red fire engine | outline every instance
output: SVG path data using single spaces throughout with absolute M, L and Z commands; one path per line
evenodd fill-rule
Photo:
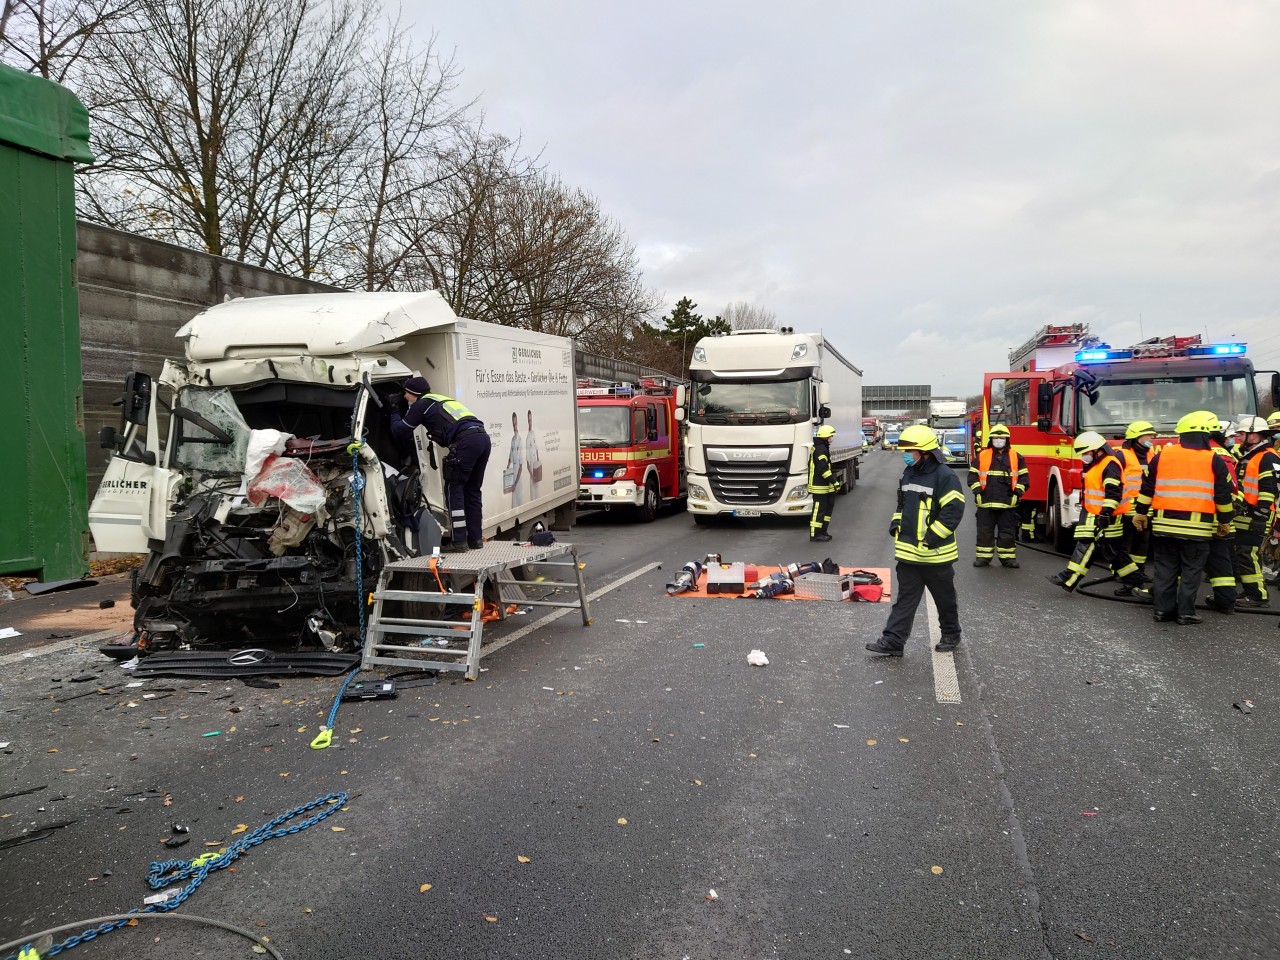
M 685 383 L 659 378 L 641 378 L 634 384 L 583 379 L 578 381 L 577 395 L 581 477 L 578 506 L 584 508 L 629 507 L 640 522 L 652 522 L 663 503 L 686 497 L 686 475 L 678 414 L 684 404 Z
M 983 390 L 982 435 L 993 422 L 1007 425 L 1012 445 L 1027 462 L 1030 481 L 1023 508 L 1034 510 L 1037 533 L 1060 549 L 1067 550 L 1080 512 L 1081 462 L 1074 456 L 1073 437 L 1089 429 L 1119 441 L 1134 420 L 1149 420 L 1164 439 L 1171 438 L 1177 421 L 1188 412 L 1204 409 L 1230 420 L 1259 412 L 1254 370 L 1242 343 L 1202 344 L 1200 336 L 1153 338 L 1123 350 L 1093 340 L 1079 344 L 1072 361 L 1049 369 L 1025 369 L 985 374 Z M 1271 372 L 1271 403 L 1280 406 L 1280 373 Z

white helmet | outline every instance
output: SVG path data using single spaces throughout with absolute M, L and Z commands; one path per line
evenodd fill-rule
M 1235 432 L 1242 434 L 1260 434 L 1266 437 L 1273 432 L 1274 428 L 1268 424 L 1266 420 L 1260 417 L 1254 416 L 1243 416 L 1235 428 Z
M 1235 432 L 1235 429 L 1229 420 L 1219 420 L 1218 427 L 1219 425 L 1219 432 L 1229 435 Z

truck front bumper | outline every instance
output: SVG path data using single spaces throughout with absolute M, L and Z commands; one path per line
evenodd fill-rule
M 784 487 L 784 494 L 781 500 L 766 504 L 730 504 L 719 501 L 711 491 L 711 485 L 707 477 L 691 474 L 688 479 L 688 494 L 686 503 L 688 512 L 707 516 L 726 515 L 745 517 L 775 516 L 786 517 L 797 517 L 808 516 L 812 511 L 812 496 L 808 493 L 806 478 L 802 476 L 789 477 Z M 795 499 L 788 499 L 793 495 L 798 495 L 803 494 Z
M 644 491 L 631 480 L 620 480 L 607 484 L 581 484 L 577 501 L 580 507 L 608 508 L 615 506 L 639 506 L 643 503 Z

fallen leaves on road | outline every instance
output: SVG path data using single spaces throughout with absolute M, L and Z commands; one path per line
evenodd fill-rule
M 422 883 L 419 888 L 419 894 L 427 892 L 432 889 L 432 883 Z
M 526 864 L 531 862 L 531 858 L 523 855 L 518 855 L 517 859 L 519 863 Z
M 485 915 L 484 920 L 489 923 L 498 923 L 498 917 L 493 915 Z
M 1079 939 L 1087 943 L 1092 943 L 1094 942 L 1093 938 L 1082 932 L 1077 931 L 1075 934 Z
M 338 826 L 332 826 L 331 829 L 332 832 L 346 832 L 347 828 Z
M 867 739 L 866 744 L 869 746 L 873 746 L 877 745 L 878 740 L 874 739 Z
M 626 817 L 621 817 L 617 819 L 617 824 L 624 826 L 628 825 L 628 821 Z
M 238 824 L 229 832 L 233 835 L 237 835 L 246 832 L 248 828 L 247 824 Z
M 244 799 L 244 795 L 239 795 L 234 798 L 234 803 L 241 803 Z
M 932 865 L 931 868 L 931 873 L 935 875 L 941 875 L 944 873 L 944 869 L 939 865 Z

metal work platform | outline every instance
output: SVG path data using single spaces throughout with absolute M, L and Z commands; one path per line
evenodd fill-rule
M 580 608 L 584 627 L 591 623 L 586 586 L 575 546 L 561 543 L 540 547 L 505 542 L 489 542 L 479 549 L 392 562 L 383 569 L 373 596 L 375 602 L 367 628 L 361 667 L 380 665 L 408 668 L 463 671 L 469 680 L 478 677 L 486 619 L 506 620 L 511 606 L 526 607 Z M 570 591 L 577 596 L 575 600 L 561 599 Z M 517 571 L 527 575 L 527 579 L 516 579 Z M 492 601 L 486 606 L 486 587 Z

